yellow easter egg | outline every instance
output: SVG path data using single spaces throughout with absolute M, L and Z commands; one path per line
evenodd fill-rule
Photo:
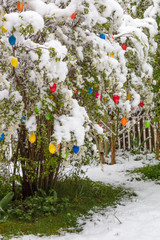
M 5 33 L 8 31 L 6 30 L 3 24 L 2 27 L 2 32 Z
M 112 52 L 111 51 L 110 55 L 113 59 L 114 57 L 114 53 Z
M 52 142 L 49 146 L 49 151 L 52 155 L 56 150 L 56 147 Z
M 130 100 L 131 100 L 131 94 L 129 93 L 127 93 L 127 99 Z
M 31 135 L 30 133 L 29 140 L 32 144 L 33 143 L 36 141 L 36 136 L 33 132 Z
M 16 68 L 18 65 L 18 59 L 16 58 L 12 58 L 11 61 L 11 65 Z
M 55 97 L 51 95 L 50 98 L 51 99 L 53 100 L 54 98 Z

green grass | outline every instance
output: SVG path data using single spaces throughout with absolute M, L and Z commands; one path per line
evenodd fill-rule
M 160 164 L 152 166 L 149 166 L 149 165 L 145 167 L 136 169 L 137 170 L 132 171 L 132 173 L 140 173 L 142 175 L 142 179 L 144 180 L 149 179 L 153 181 L 160 181 Z
M 54 207 L 57 210 L 54 213 L 48 216 L 41 215 L 41 210 L 39 210 L 40 214 L 39 216 L 34 216 L 30 221 L 18 220 L 14 215 L 10 216 L 6 222 L 0 224 L 0 234 L 3 235 L 3 239 L 8 239 L 12 236 L 27 234 L 36 234 L 46 235 L 59 234 L 59 230 L 76 231 L 81 231 L 83 226 L 78 226 L 77 222 L 77 218 L 83 216 L 87 216 L 89 210 L 97 211 L 109 206 L 115 207 L 118 202 L 124 197 L 131 197 L 132 194 L 120 187 L 116 188 L 111 185 L 107 186 L 99 182 L 94 182 L 88 179 L 81 179 L 79 178 L 75 180 L 69 178 L 57 183 L 54 189 L 57 193 L 58 199 Z M 24 211 L 24 215 L 28 213 Z M 13 204 L 12 208 L 14 208 L 14 202 Z

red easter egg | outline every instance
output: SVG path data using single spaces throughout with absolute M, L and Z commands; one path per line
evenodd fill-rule
M 101 122 L 97 122 L 97 124 L 101 127 L 102 126 Z
M 123 51 L 124 50 L 128 49 L 127 48 L 127 47 L 124 43 L 122 46 Z
M 77 13 L 75 12 L 69 17 L 72 19 L 74 19 L 76 17 Z
M 99 92 L 95 92 L 97 93 L 95 94 L 97 99 L 99 96 Z M 100 95 L 100 101 L 102 97 L 102 92 Z
M 50 90 L 54 93 L 56 90 L 56 84 L 54 82 L 53 86 L 50 86 Z
M 113 95 L 113 101 L 116 103 L 118 103 L 119 99 L 119 96 L 117 95 Z
M 144 104 L 142 100 L 139 104 L 141 108 L 145 105 Z

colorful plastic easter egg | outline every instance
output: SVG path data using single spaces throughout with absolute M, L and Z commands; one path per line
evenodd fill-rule
M 149 128 L 150 124 L 150 122 L 148 121 L 145 122 L 145 127 L 148 128 Z
M 110 37 L 113 39 L 111 40 L 114 40 L 114 36 Z
M 77 13 L 75 11 L 70 17 L 72 20 L 76 17 Z
M 16 39 L 14 35 L 11 35 L 8 40 L 9 40 L 10 45 L 13 45 L 11 46 L 15 45 L 16 41 Z
M 73 149 L 73 150 L 76 155 L 79 151 L 79 146 L 75 146 L 74 144 Z
M 74 92 L 75 95 L 78 91 L 77 88 Z
M 22 115 L 21 122 L 25 120 L 25 115 Z
M 105 40 L 106 38 L 107 37 L 103 34 L 100 34 L 99 36 L 100 38 Z
M 102 126 L 101 122 L 97 122 L 97 124 L 101 127 Z
M 3 24 L 2 27 L 2 32 L 5 33 L 8 31 L 6 30 Z
M 131 100 L 131 94 L 129 93 L 127 93 L 127 99 L 130 100 Z
M 51 86 L 50 85 L 50 90 L 54 93 L 55 92 L 57 87 L 55 83 Z
M 36 105 L 35 109 L 35 113 L 38 114 L 39 113 L 39 109 Z
M 56 146 L 52 143 L 50 143 L 49 147 L 49 151 L 52 155 L 56 150 Z
M 12 58 L 11 61 L 11 65 L 16 68 L 18 65 L 18 59 L 16 58 Z
M 5 136 L 3 132 L 0 137 L 0 141 L 4 141 L 3 140 Z
M 126 44 L 123 44 L 122 47 L 123 50 L 126 50 L 127 48 Z
M 30 133 L 29 140 L 32 144 L 33 143 L 36 141 L 36 136 L 33 132 L 31 135 Z
M 20 11 L 24 10 L 23 9 L 23 3 L 19 1 L 17 4 L 17 9 Z
M 90 95 L 93 91 L 93 89 L 92 88 L 88 88 L 88 91 Z
M 50 99 L 52 99 L 53 101 L 54 98 L 53 94 L 52 96 L 51 94 Z
M 121 120 L 122 125 L 125 126 L 127 122 L 127 120 L 124 116 Z
M 143 101 L 142 100 L 139 104 L 142 109 L 144 105 Z
M 57 151 L 60 149 L 61 145 L 59 144 L 57 147 Z
M 46 120 L 50 120 L 51 116 L 49 112 L 47 115 L 46 113 Z
M 119 99 L 119 96 L 117 95 L 113 95 L 113 101 L 116 103 L 118 103 Z
M 96 92 L 95 96 L 97 97 L 95 98 L 99 98 L 99 92 Z M 102 93 L 100 93 L 100 101 L 102 98 Z
M 67 151 L 65 152 L 66 158 L 65 159 L 69 158 L 68 157 L 68 152 Z
M 111 51 L 110 55 L 113 59 L 114 57 L 114 53 L 112 52 Z

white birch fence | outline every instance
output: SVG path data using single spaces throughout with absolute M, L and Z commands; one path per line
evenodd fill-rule
M 141 151 L 147 152 L 151 152 L 155 150 L 156 146 L 156 135 L 157 133 L 155 123 L 150 125 L 147 129 L 145 126 L 145 122 L 146 120 L 147 119 L 143 118 L 133 126 L 131 130 L 129 129 L 128 131 L 124 131 L 123 134 L 118 137 L 118 144 L 117 148 L 125 150 L 135 150 L 139 148 L 140 148 Z M 122 127 L 125 128 L 127 127 Z

